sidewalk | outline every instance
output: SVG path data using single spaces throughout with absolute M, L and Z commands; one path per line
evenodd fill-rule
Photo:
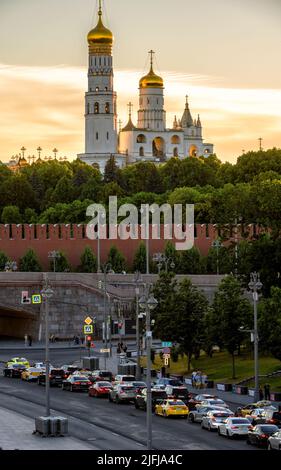
M 40 436 L 32 434 L 35 427 L 34 420 L 21 415 L 15 412 L 10 411 L 6 409 L 0 408 L 0 449 L 3 450 L 80 450 L 94 450 L 94 447 L 83 443 L 77 439 L 70 437 L 55 437 L 43 438 Z

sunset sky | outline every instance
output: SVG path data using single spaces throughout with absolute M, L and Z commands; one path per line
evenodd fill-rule
M 281 0 L 172 0 L 104 0 L 104 24 L 114 32 L 115 42 L 114 48 L 115 88 L 118 94 L 118 117 L 125 125 L 127 118 L 127 102 L 132 101 L 134 105 L 133 116 L 135 123 L 138 109 L 138 80 L 148 69 L 148 50 L 153 49 L 156 53 L 156 71 L 163 77 L 165 84 L 165 103 L 168 127 L 172 125 L 174 115 L 181 117 L 185 101 L 185 94 L 189 95 L 190 108 L 195 119 L 200 112 L 206 142 L 214 143 L 216 153 L 221 160 L 234 162 L 241 152 L 259 148 L 258 138 L 263 137 L 263 148 L 281 147 Z M 87 85 L 87 33 L 97 22 L 97 0 L 0 0 L 0 160 L 7 161 L 24 145 L 28 154 L 34 154 L 39 144 L 44 149 L 43 156 L 50 155 L 55 145 L 60 151 L 60 155 L 72 158 L 84 151 L 84 95 Z

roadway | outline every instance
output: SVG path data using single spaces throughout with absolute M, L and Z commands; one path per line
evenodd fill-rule
M 51 406 L 53 414 L 65 416 L 69 418 L 69 431 L 71 436 L 93 445 L 94 449 L 109 450 L 144 450 L 146 442 L 146 413 L 141 410 L 136 410 L 133 404 L 124 404 L 118 405 L 110 402 L 106 399 L 89 398 L 87 394 L 63 391 L 59 388 L 51 388 Z M 179 419 L 167 419 L 153 415 L 152 419 L 153 431 L 153 448 L 159 450 L 254 450 L 253 446 L 247 446 L 244 440 L 230 440 L 213 433 L 204 430 L 197 424 L 192 424 L 185 420 Z M 44 415 L 44 402 L 45 398 L 44 389 L 35 383 L 27 383 L 17 379 L 4 378 L 0 369 L 0 398 L 2 407 L 18 412 L 29 417 Z M 79 359 L 81 352 L 77 350 L 51 350 L 51 361 L 56 365 L 67 364 Z M 21 354 L 29 359 L 39 361 L 44 359 L 44 351 L 31 351 L 26 350 Z M 7 353 L 0 351 L 0 361 L 7 360 Z

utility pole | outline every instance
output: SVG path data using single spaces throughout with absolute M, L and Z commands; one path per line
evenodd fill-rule
M 45 390 L 46 412 L 46 417 L 50 417 L 50 377 L 49 379 L 50 371 L 49 346 L 49 301 L 51 297 L 52 297 L 54 293 L 52 289 L 50 288 L 47 273 L 44 273 L 44 284 L 43 288 L 41 292 L 42 297 L 45 301 L 45 363 L 46 367 L 45 376 L 46 377 L 45 384 Z
M 260 137 L 258 140 L 259 140 L 259 150 L 262 151 L 263 150 L 262 145 L 263 138 Z
M 254 308 L 254 332 L 253 330 L 254 338 L 254 351 L 255 385 L 255 402 L 259 401 L 259 359 L 258 344 L 259 340 L 258 335 L 258 328 L 257 309 L 257 305 L 259 298 L 258 292 L 263 286 L 260 280 L 260 276 L 258 272 L 253 272 L 250 276 L 250 281 L 248 285 L 253 294 Z

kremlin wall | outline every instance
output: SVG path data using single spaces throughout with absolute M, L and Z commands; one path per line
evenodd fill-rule
M 61 251 L 67 258 L 73 270 L 77 269 L 80 264 L 80 258 L 86 247 L 90 247 L 97 256 L 97 249 L 98 241 L 87 238 L 86 231 L 87 224 L 56 224 L 58 225 L 46 224 L 42 225 L 38 224 L 34 225 L 22 224 L 18 225 L 12 224 L 8 225 L 0 225 L 0 251 L 4 252 L 11 260 L 18 262 L 30 248 L 35 251 L 44 270 L 48 271 L 49 267 L 48 252 L 54 250 Z M 221 226 L 209 224 L 196 224 L 194 227 L 194 246 L 199 250 L 202 255 L 206 256 L 214 241 L 219 238 L 224 245 L 237 242 L 243 239 L 253 239 L 264 231 L 264 228 L 254 224 L 233 226 Z M 139 239 L 118 240 L 104 239 L 100 240 L 101 263 L 106 262 L 110 248 L 113 244 L 122 252 L 126 259 L 128 269 L 132 267 L 135 254 L 141 241 L 140 237 Z M 158 252 L 164 252 L 166 244 L 168 240 L 164 240 L 164 226 L 161 224 L 160 239 L 149 239 L 149 248 L 150 256 Z M 175 239 L 170 242 L 180 241 Z

